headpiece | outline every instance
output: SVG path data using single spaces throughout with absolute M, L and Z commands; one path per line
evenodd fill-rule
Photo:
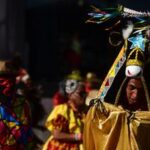
M 123 45 L 118 55 L 110 69 L 102 84 L 100 88 L 97 96 L 103 101 L 114 80 L 120 69 L 121 69 L 125 62 L 126 62 L 126 68 L 125 75 L 128 77 L 132 77 L 141 76 L 143 72 L 145 47 L 146 43 L 150 41 L 146 38 L 146 32 L 150 27 L 149 22 L 150 24 L 150 13 L 148 12 L 140 12 L 121 6 L 123 5 L 118 5 L 118 7 L 114 8 L 109 8 L 99 9 L 93 6 L 92 5 L 93 10 L 90 14 L 89 12 L 90 19 L 87 20 L 87 23 L 92 23 L 101 24 L 105 22 L 112 21 L 113 21 L 113 26 L 109 27 L 108 28 L 108 23 L 105 29 L 106 30 L 110 30 L 114 28 L 115 26 L 119 25 L 124 18 L 126 18 L 127 22 L 127 27 L 123 29 L 122 30 L 122 42 L 117 42 L 120 44 L 113 44 L 110 37 L 109 41 L 110 43 L 111 44 L 117 46 L 123 43 Z M 113 35 L 111 31 L 110 36 Z M 115 33 L 114 30 L 113 33 Z
M 144 55 L 142 51 L 138 48 L 133 49 L 131 52 L 130 52 L 126 61 L 126 66 L 125 75 L 128 77 L 135 77 L 139 76 L 138 77 L 142 75 L 143 74 L 144 62 Z M 141 61 L 140 59 L 141 56 Z
M 66 79 L 70 79 L 77 80 L 79 81 L 83 79 L 79 70 L 74 70 L 68 75 L 67 75 Z

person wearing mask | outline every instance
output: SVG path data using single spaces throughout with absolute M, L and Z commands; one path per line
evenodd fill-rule
M 81 79 L 82 81 L 82 77 L 81 74 L 79 70 L 72 70 L 72 72 L 70 74 L 66 75 L 64 79 L 59 82 L 59 87 L 58 89 L 54 94 L 52 98 L 52 103 L 54 107 L 60 104 L 66 103 L 67 101 L 67 94 L 65 90 L 65 88 L 67 80 L 71 80 L 71 79 L 80 81 Z
M 55 106 L 51 113 L 49 115 L 47 120 L 45 124 L 47 128 L 51 133 L 50 137 L 48 139 L 44 145 L 42 150 L 62 150 L 66 149 L 71 150 L 83 150 L 83 141 L 82 137 L 84 124 L 84 120 L 86 112 L 85 99 L 86 97 L 85 86 L 83 82 L 78 80 L 71 79 L 66 81 L 66 85 L 65 89 L 67 94 L 68 100 L 66 103 Z

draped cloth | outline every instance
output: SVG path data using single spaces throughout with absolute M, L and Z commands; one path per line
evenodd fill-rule
M 46 119 L 46 124 L 45 124 L 47 129 L 51 132 L 53 132 L 55 129 L 60 131 L 61 132 L 67 133 L 71 135 L 71 134 L 82 133 L 83 131 L 84 122 L 85 114 L 81 112 L 75 112 L 71 106 L 69 104 L 65 103 L 55 106 L 55 107 L 49 115 L 47 121 Z M 69 142 L 65 141 L 61 142 L 62 141 L 53 138 L 53 135 L 50 135 L 46 142 L 43 146 L 42 150 L 83 150 L 83 143 L 79 142 Z
M 140 111 L 130 112 L 124 109 L 120 106 L 116 106 L 105 102 L 100 102 L 102 103 L 98 103 L 89 109 L 88 114 L 87 114 L 85 123 L 83 141 L 85 150 L 149 150 L 150 148 L 150 143 L 149 139 L 150 135 L 150 111 Z

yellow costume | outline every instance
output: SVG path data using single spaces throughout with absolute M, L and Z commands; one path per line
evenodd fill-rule
M 55 129 L 59 129 L 60 131 L 72 134 L 79 133 L 83 133 L 83 122 L 84 114 L 82 114 L 78 112 L 73 111 L 73 110 L 69 104 L 63 104 L 56 106 L 53 110 L 48 117 L 47 121 L 46 122 L 46 126 L 48 130 L 52 132 Z M 60 141 L 53 139 L 53 138 L 52 134 L 48 139 L 43 148 L 43 150 L 79 150 L 83 150 L 83 145 L 82 143 L 74 142 L 73 143 L 69 142 L 65 142 L 61 143 Z
M 147 86 L 144 77 L 144 68 L 145 56 L 147 48 L 146 46 L 149 44 L 146 36 L 149 29 L 149 18 L 144 22 L 138 21 L 144 17 L 150 17 L 150 14 L 140 12 L 118 5 L 118 7 L 110 8 L 99 9 L 94 6 L 92 13 L 89 13 L 90 19 L 86 22 L 101 24 L 110 20 L 115 23 L 109 27 L 106 27 L 105 30 L 113 30 L 110 34 L 109 41 L 111 45 L 116 46 L 120 46 L 122 47 L 118 55 L 110 69 L 107 74 L 102 84 L 95 100 L 93 100 L 89 103 L 92 105 L 89 110 L 85 120 L 85 124 L 83 141 L 85 150 L 150 150 L 150 144 L 149 140 L 150 134 L 150 99 Z M 117 29 L 118 25 L 125 22 L 121 22 L 126 16 L 126 28 L 122 28 L 122 39 L 120 38 L 118 42 L 114 42 L 113 35 L 121 34 L 112 29 Z M 126 61 L 125 72 L 126 77 L 121 84 L 119 84 L 121 77 L 118 73 L 123 66 Z M 106 103 L 106 96 L 110 88 L 115 81 L 117 83 L 112 90 L 110 96 L 111 96 L 110 100 L 114 105 Z M 118 90 L 116 98 L 113 96 Z M 114 80 L 118 74 L 118 80 Z M 137 21 L 130 21 L 134 19 Z M 123 43 L 123 46 L 120 45 Z M 128 17 L 130 18 L 128 21 Z
M 149 138 L 150 128 L 150 111 L 137 111 L 133 113 L 130 113 L 122 108 L 118 106 L 119 107 L 103 102 L 105 103 L 98 104 L 92 107 L 91 108 L 88 113 L 86 119 L 85 129 L 84 136 L 84 149 L 87 150 L 149 150 L 150 146 Z

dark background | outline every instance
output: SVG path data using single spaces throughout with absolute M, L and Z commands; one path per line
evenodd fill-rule
M 114 49 L 110 47 L 108 41 L 108 37 L 109 33 L 103 30 L 97 25 L 86 24 L 87 14 L 90 10 L 90 5 L 94 5 L 100 7 L 116 6 L 119 3 L 131 8 L 139 10 L 147 10 L 149 9 L 147 1 L 136 0 L 124 1 L 123 0 L 117 1 L 113 0 L 109 1 L 99 0 L 61 0 L 37 0 L 39 1 L 32 0 L 28 0 L 26 11 L 26 40 L 29 45 L 29 71 L 34 78 L 35 79 L 47 79 L 51 81 L 59 79 L 64 76 L 64 74 L 70 72 L 72 68 L 67 63 L 64 56 L 65 52 L 71 50 L 71 40 L 74 35 L 78 34 L 81 47 L 81 61 L 77 68 L 81 69 L 83 73 L 89 71 L 95 71 L 99 76 L 103 77 L 106 73 L 111 64 L 115 57 L 118 52 L 118 49 Z M 81 2 L 83 4 L 78 4 Z
M 108 65 L 105 61 L 109 60 L 109 56 L 106 58 L 107 50 L 106 52 L 107 46 L 107 33 L 99 29 L 99 27 L 95 25 L 90 25 L 85 23 L 87 18 L 87 14 L 90 9 L 90 2 L 85 2 L 81 5 L 78 4 L 78 1 L 55 1 L 55 2 L 39 4 L 39 6 L 30 6 L 26 11 L 26 39 L 30 49 L 29 56 L 29 71 L 32 76 L 36 79 L 44 79 L 51 81 L 58 80 L 68 73 L 73 69 L 76 68 L 80 70 L 84 73 L 88 71 L 92 71 L 97 72 L 100 76 L 105 72 L 103 68 L 103 64 Z M 72 38 L 76 35 L 78 35 L 80 44 L 80 63 L 72 67 L 68 62 L 65 57 L 67 52 L 72 50 L 71 44 L 72 42 Z
M 87 72 L 92 71 L 96 73 L 98 77 L 103 79 L 114 60 L 120 49 L 110 46 L 108 40 L 109 32 L 104 30 L 98 25 L 85 23 L 88 17 L 87 13 L 91 11 L 90 5 L 94 5 L 97 7 L 112 7 L 117 5 L 122 4 L 127 7 L 138 10 L 147 11 L 149 10 L 150 6 L 149 2 L 145 0 L 12 0 L 14 1 L 6 0 L 0 0 L 0 55 L 2 56 L 11 55 L 12 53 L 19 52 L 23 60 L 24 65 L 27 69 L 32 78 L 36 82 L 45 82 L 51 84 L 55 83 L 63 79 L 66 74 L 70 73 L 72 69 L 79 69 L 84 76 Z M 77 41 L 79 47 L 76 52 L 73 46 L 73 41 Z

